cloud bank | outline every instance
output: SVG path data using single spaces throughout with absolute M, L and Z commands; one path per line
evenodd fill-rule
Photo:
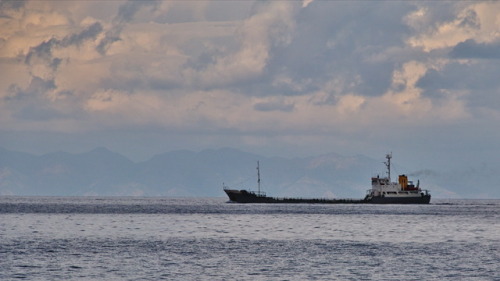
M 477 147 L 476 134 L 487 134 L 489 141 L 479 141 L 490 148 L 500 138 L 498 133 L 481 131 L 480 127 L 495 126 L 500 120 L 500 84 L 497 77 L 500 72 L 500 3 L 491 1 L 451 2 L 261 1 L 2 1 L 0 7 L 0 129 L 4 136 L 0 144 L 13 148 L 16 138 L 4 134 L 29 136 L 44 134 L 78 135 L 101 140 L 112 134 L 123 136 L 138 131 L 146 138 L 157 138 L 156 149 L 163 149 L 159 144 L 168 138 L 175 149 L 185 145 L 212 146 L 234 144 L 292 152 L 300 147 L 307 153 L 324 149 L 351 151 L 401 149 L 413 142 L 413 151 L 437 150 L 456 139 L 464 141 L 448 150 Z M 135 137 L 129 141 L 133 146 L 141 138 Z M 119 150 L 127 150 L 123 141 Z

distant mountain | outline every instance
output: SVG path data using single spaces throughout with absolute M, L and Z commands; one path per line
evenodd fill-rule
M 116 194 L 125 195 L 131 193 L 123 188 L 134 179 L 136 164 L 125 157 L 103 148 L 98 148 L 89 152 L 80 154 L 73 154 L 62 152 L 57 152 L 39 156 L 0 149 L 0 194 L 31 195 L 87 195 Z
M 104 148 L 97 148 L 86 153 L 76 154 L 61 152 L 52 153 L 39 156 L 0 148 L 0 195 L 29 195 L 74 196 L 90 195 L 101 196 L 225 196 L 222 190 L 222 184 L 237 189 L 257 189 L 256 161 L 260 160 L 261 176 L 261 188 L 270 195 L 293 197 L 327 197 L 362 198 L 370 185 L 370 177 L 385 172 L 381 159 L 375 160 L 362 155 L 352 156 L 344 156 L 333 153 L 310 157 L 288 159 L 277 157 L 267 157 L 228 148 L 195 152 L 185 150 L 175 151 L 157 155 L 147 161 L 136 163 L 121 155 Z M 462 197 L 473 196 L 466 192 L 473 183 L 471 179 L 462 183 L 450 182 L 450 179 L 457 178 L 454 174 L 429 171 L 420 171 L 413 174 L 425 177 L 422 184 L 438 197 Z M 484 189 L 483 194 L 495 194 L 493 190 Z

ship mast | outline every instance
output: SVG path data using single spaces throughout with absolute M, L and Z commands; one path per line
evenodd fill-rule
M 261 182 L 260 178 L 260 174 L 259 161 L 257 161 L 257 167 L 258 183 L 258 192 L 259 196 L 261 192 L 260 189 L 260 182 Z
M 390 173 L 391 171 L 391 167 L 390 169 L 391 163 L 390 163 L 392 156 L 392 151 L 391 153 L 386 155 L 387 162 L 384 162 L 384 164 L 385 164 L 387 168 L 387 172 L 389 184 L 391 181 L 391 177 Z

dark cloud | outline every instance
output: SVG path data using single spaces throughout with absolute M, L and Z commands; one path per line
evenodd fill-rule
M 119 7 L 118 13 L 116 17 L 115 17 L 113 21 L 118 23 L 119 24 L 129 22 L 131 21 L 139 10 L 144 7 L 149 7 L 156 8 L 159 2 L 158 0 L 129 0 L 124 4 Z
M 102 30 L 102 26 L 100 23 L 96 22 L 78 33 L 73 34 L 66 36 L 62 39 L 52 38 L 46 41 L 45 41 L 34 47 L 30 47 L 29 51 L 25 58 L 25 64 L 31 65 L 37 62 L 37 60 L 43 62 L 54 70 L 56 70 L 59 65 L 63 60 L 60 58 L 53 58 L 52 53 L 53 48 L 62 47 L 67 47 L 73 45 L 79 46 L 85 41 L 91 39 L 95 39 Z
M 54 39 L 56 38 L 51 38 L 51 39 L 43 42 L 37 46 L 34 47 L 30 47 L 28 54 L 27 54 L 25 59 L 25 63 L 29 65 L 33 63 L 36 58 L 39 58 L 43 60 L 52 64 L 52 50 L 53 46 L 57 45 L 59 41 L 60 40 Z
M 215 65 L 217 63 L 217 59 L 224 55 L 220 52 L 214 51 L 210 52 L 207 51 L 203 52 L 195 58 L 191 58 L 185 63 L 184 67 L 191 69 L 193 69 L 199 71 L 203 71 L 210 67 Z
M 500 41 L 493 42 L 489 43 L 478 43 L 473 39 L 469 39 L 460 43 L 455 46 L 450 53 L 451 58 L 459 58 L 482 59 L 500 59 Z
M 457 92 L 468 92 L 469 94 L 463 97 L 469 106 L 476 107 L 487 107 L 497 110 L 500 106 L 500 96 L 497 94 L 500 89 L 500 82 L 498 79 L 498 73 L 500 73 L 500 66 L 495 59 L 491 61 L 483 61 L 480 63 L 466 64 L 455 62 L 450 63 L 441 69 L 429 69 L 424 76 L 417 81 L 416 86 L 423 89 L 423 95 L 430 98 L 437 99 L 442 98 L 450 93 Z
M 3 99 L 10 107 L 13 113 L 13 117 L 22 120 L 45 121 L 60 118 L 66 118 L 71 117 L 66 114 L 63 114 L 54 108 L 52 103 L 44 98 L 43 94 L 49 91 L 53 91 L 57 88 L 53 79 L 47 79 L 47 80 L 34 76 L 26 88 L 22 88 L 15 84 L 11 85 L 8 90 L 8 96 Z M 73 94 L 66 91 L 59 94 L 69 96 Z
M 122 31 L 126 24 L 133 20 L 134 16 L 139 12 L 141 8 L 146 7 L 151 7 L 153 8 L 157 6 L 159 2 L 158 0 L 153 1 L 147 0 L 130 0 L 125 3 L 119 7 L 118 13 L 112 22 L 113 24 L 112 28 L 105 33 L 105 36 L 99 43 L 96 47 L 96 49 L 101 55 L 105 55 L 110 46 L 114 43 L 121 40 L 120 36 Z
M 10 17 L 4 13 L 6 11 L 11 9 L 18 10 L 24 7 L 24 6 L 26 2 L 25 0 L 1 0 L 0 3 L 0 17 Z
M 103 29 L 102 25 L 98 22 L 96 22 L 78 33 L 67 36 L 60 41 L 60 46 L 65 47 L 72 45 L 80 45 L 85 41 L 91 39 L 95 39 L 103 30 Z
M 460 21 L 459 26 L 463 28 L 468 28 L 479 29 L 481 25 L 477 14 L 476 11 L 472 10 L 473 9 L 469 9 L 460 17 Z
M 315 1 L 310 4 L 297 15 L 296 31 L 290 44 L 285 46 L 276 46 L 272 49 L 267 71 L 272 75 L 283 75 L 290 78 L 294 81 L 310 81 L 301 89 L 302 93 L 314 91 L 330 80 L 337 78 L 342 80 L 345 88 L 341 90 L 340 94 L 352 92 L 370 96 L 381 95 L 386 92 L 391 84 L 392 76 L 394 69 L 400 62 L 392 60 L 375 61 L 370 58 L 386 51 L 388 47 L 404 48 L 405 44 L 404 40 L 409 34 L 409 30 L 403 21 L 403 16 L 416 8 L 410 4 L 405 4 L 394 7 L 393 3 L 350 2 L 328 1 Z M 276 89 L 268 92 L 279 92 L 285 89 Z
M 424 76 L 423 76 L 417 81 L 416 86 L 423 89 L 428 91 L 431 90 L 436 90 L 446 88 L 451 86 L 450 81 L 446 81 L 446 79 L 444 75 L 439 71 L 435 69 L 429 69 L 425 74 Z
M 24 89 L 20 87 L 16 84 L 11 84 L 8 89 L 9 95 L 4 99 L 7 101 L 22 100 L 26 100 L 38 95 L 42 94 L 49 90 L 52 90 L 56 88 L 55 83 L 53 79 L 45 80 L 37 76 L 33 76 L 28 87 L 24 88 Z
M 114 29 L 106 32 L 105 36 L 99 43 L 96 47 L 96 51 L 100 53 L 101 55 L 105 55 L 111 44 L 120 40 L 121 40 L 119 36 L 121 32 L 121 28 L 119 29 Z
M 47 80 L 45 80 L 39 77 L 33 77 L 29 86 L 26 90 L 27 94 L 28 93 L 38 94 L 46 92 L 48 90 L 54 89 L 56 88 L 55 83 L 53 79 Z
M 383 95 L 391 85 L 394 70 L 408 60 L 407 52 L 396 56 L 385 55 L 388 47 L 404 50 L 406 46 L 405 39 L 410 36 L 410 31 L 403 19 L 406 14 L 417 9 L 414 5 L 408 4 L 399 5 L 395 8 L 390 4 L 328 1 L 314 1 L 305 8 L 299 8 L 300 3 L 295 2 L 294 18 L 295 22 L 293 29 L 282 26 L 284 22 L 276 21 L 267 28 L 270 42 L 269 57 L 262 75 L 221 82 L 215 81 L 209 85 L 204 81 L 197 83 L 195 78 L 191 81 L 201 88 L 210 89 L 224 86 L 236 92 L 257 96 L 282 95 L 288 96 L 306 95 L 324 88 L 326 84 L 333 80 L 342 81 L 334 95 L 354 93 L 370 96 Z M 210 39 L 188 41 L 183 48 L 191 56 L 182 68 L 202 72 L 210 69 L 230 50 L 237 50 L 240 46 L 235 46 L 234 39 L 219 38 L 223 43 L 214 41 L 209 44 L 211 48 L 204 47 Z M 251 15 L 260 13 L 266 10 L 268 2 L 260 2 L 254 6 Z M 384 59 L 371 59 L 382 54 Z M 212 48 L 222 45 L 226 48 Z
M 498 80 L 498 73 L 500 73 L 500 65 L 499 65 L 493 61 L 489 63 L 473 64 L 465 64 L 454 62 L 448 64 L 440 70 L 433 69 L 429 69 L 424 76 L 417 81 L 416 86 L 425 90 L 438 90 L 442 89 L 451 90 L 480 90 L 495 89 L 499 87 L 500 83 Z

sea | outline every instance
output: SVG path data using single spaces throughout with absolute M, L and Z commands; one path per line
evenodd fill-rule
M 4 196 L 0 198 L 0 280 L 500 280 L 500 200 L 443 200 L 433 199 L 429 205 L 313 204 L 246 204 L 228 203 L 226 198 L 148 198 L 126 197 L 26 197 Z

